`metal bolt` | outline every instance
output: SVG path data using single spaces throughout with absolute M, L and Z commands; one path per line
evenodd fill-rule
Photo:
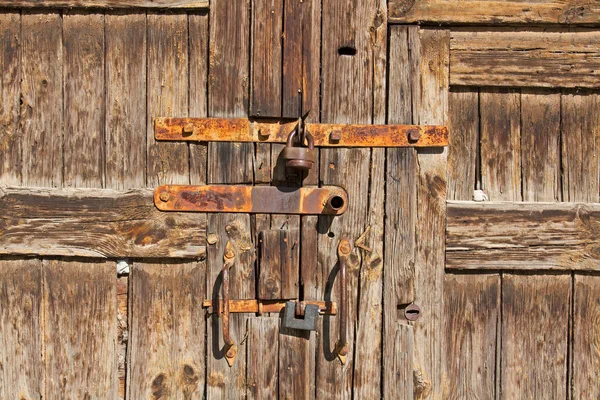
M 166 202 L 168 201 L 170 197 L 169 192 L 165 191 L 162 191 L 160 194 L 160 200 L 164 202 Z
M 194 131 L 194 125 L 190 123 L 185 125 L 184 124 L 183 130 L 182 128 L 183 134 L 191 135 Z
M 330 133 L 330 141 L 335 142 L 337 142 L 341 140 L 342 136 L 342 134 L 340 130 L 335 130 Z
M 408 140 L 412 142 L 415 142 L 419 140 L 421 135 L 420 131 L 416 129 L 411 129 L 408 133 Z
M 341 244 L 340 248 L 340 252 L 344 254 L 348 254 L 351 252 L 351 248 L 350 244 L 346 241 L 345 241 Z
M 218 241 L 218 235 L 214 233 L 210 233 L 207 237 L 207 243 L 211 245 L 213 245 L 217 243 Z
M 228 358 L 232 358 L 235 357 L 236 353 L 236 351 L 233 347 L 231 348 L 227 351 L 226 355 Z

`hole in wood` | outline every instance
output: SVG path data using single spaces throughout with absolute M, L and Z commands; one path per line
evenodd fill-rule
M 356 48 L 352 46 L 343 46 L 338 48 L 338 54 L 341 56 L 355 56 L 357 52 Z

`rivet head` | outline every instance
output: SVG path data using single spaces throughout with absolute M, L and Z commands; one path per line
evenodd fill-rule
M 190 123 L 185 125 L 184 125 L 182 130 L 183 132 L 183 134 L 190 135 L 194 132 L 194 125 Z
M 341 244 L 340 248 L 340 252 L 344 254 L 349 254 L 351 251 L 351 247 L 349 243 L 347 242 L 345 242 Z
M 235 255 L 233 251 L 231 250 L 227 250 L 225 253 L 224 257 L 228 259 L 230 259 L 234 258 Z
M 161 201 L 166 202 L 168 201 L 170 197 L 169 192 L 165 191 L 162 191 L 159 196 Z
M 408 140 L 411 142 L 415 142 L 419 140 L 421 136 L 421 134 L 419 130 L 417 129 L 411 129 L 408 133 Z
M 330 133 L 330 141 L 335 142 L 337 142 L 341 140 L 342 136 L 342 134 L 340 130 L 335 130 Z

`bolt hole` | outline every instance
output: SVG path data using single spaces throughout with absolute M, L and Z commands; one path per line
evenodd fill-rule
M 335 237 L 335 234 L 333 232 L 329 232 L 328 235 L 328 237 L 333 238 Z
M 338 54 L 341 56 L 355 56 L 357 52 L 356 48 L 352 46 L 343 46 L 338 48 Z
M 345 203 L 344 199 L 340 196 L 334 196 L 330 198 L 329 202 L 329 206 L 334 210 L 339 210 L 343 207 Z

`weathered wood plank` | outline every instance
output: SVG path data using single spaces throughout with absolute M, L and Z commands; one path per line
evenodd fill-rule
M 561 124 L 560 115 L 560 94 L 555 94 L 538 91 L 527 92 L 523 91 L 521 95 L 521 137 L 522 189 L 524 201 L 558 201 L 560 197 L 560 129 Z
M 248 399 L 273 399 L 277 398 L 278 388 L 278 356 L 279 346 L 278 341 L 279 319 L 274 317 L 254 317 L 248 319 L 247 358 L 247 390 L 246 394 Z
M 520 154 L 521 150 L 520 127 L 520 92 L 501 89 L 490 89 L 480 91 L 480 127 L 481 187 L 492 201 L 521 201 L 521 159 Z
M 403 23 L 448 24 L 596 24 L 600 16 L 600 7 L 594 3 L 587 3 L 580 0 L 545 0 L 534 2 L 525 2 L 517 0 L 460 0 L 456 1 L 434 0 L 389 0 L 389 20 L 393 23 Z
M 600 31 L 576 31 L 572 32 L 550 31 L 546 29 L 518 29 L 455 30 L 452 34 L 450 63 L 451 67 L 450 84 L 455 85 L 481 86 L 546 87 L 560 87 L 575 88 L 580 87 L 595 88 L 600 87 L 600 51 L 597 44 L 600 40 Z
M 116 282 L 117 304 L 117 335 L 116 339 L 117 353 L 117 363 L 119 384 L 118 395 L 120 399 L 126 399 L 126 389 L 127 369 L 129 362 L 127 346 L 129 341 L 129 331 L 130 327 L 129 314 L 129 281 L 128 274 L 117 276 Z
M 282 40 L 283 18 L 283 0 L 253 0 L 252 37 L 252 62 L 251 99 L 250 116 L 280 117 L 281 113 L 282 89 Z
M 497 340 L 499 336 L 500 308 L 500 278 L 498 274 L 488 275 L 464 275 L 446 274 L 444 280 L 444 330 L 445 334 L 444 347 L 445 358 L 444 367 L 444 391 L 443 398 L 496 398 L 496 368 Z
M 562 129 L 562 153 L 563 201 L 599 202 L 600 189 L 600 96 L 595 93 L 576 93 L 570 92 L 562 95 L 561 119 Z
M 115 342 L 117 335 L 117 305 L 114 263 L 45 260 L 43 268 L 44 280 L 44 300 L 45 376 L 45 398 L 62 398 L 66 394 L 78 398 L 97 398 L 114 399 L 118 398 L 118 389 L 117 358 Z
M 202 9 L 209 8 L 209 0 L 15 0 L 0 0 L 0 7 L 5 8 L 48 8 L 71 9 L 168 9 Z
M 386 336 L 391 336 L 393 339 L 389 345 L 389 351 L 385 358 L 389 360 L 384 368 L 384 375 L 388 374 L 386 370 L 389 368 L 392 372 L 390 374 L 394 376 L 394 380 L 390 379 L 384 390 L 384 399 L 407 400 L 412 400 L 415 398 L 414 393 L 414 373 L 413 369 L 414 359 L 414 335 L 412 326 L 398 322 L 390 326 L 386 325 L 387 332 Z
M 22 188 L 1 188 L 0 193 L 0 207 L 3 211 L 0 217 L 0 254 L 29 254 L 98 257 L 200 257 L 205 251 L 205 216 L 193 213 L 166 213 L 158 211 L 153 203 L 153 193 L 149 190 L 134 190 L 127 192 L 92 189 L 71 189 L 67 190 Z
M 146 183 L 145 171 L 146 153 L 146 111 L 144 106 L 146 102 L 146 14 L 107 14 L 105 18 L 106 56 L 106 143 L 106 187 L 118 190 L 144 187 Z
M 104 134 L 105 126 L 105 78 L 104 73 L 105 57 L 104 28 L 104 14 L 95 14 L 74 13 L 63 15 L 64 65 L 64 132 L 63 136 L 64 162 L 64 187 L 104 187 L 104 170 L 105 148 Z
M 504 274 L 502 280 L 502 314 L 501 369 L 502 397 L 510 399 L 521 398 L 550 399 L 567 398 L 567 352 L 568 326 L 566 322 L 569 312 L 571 297 L 571 275 L 520 275 Z
M 187 14 L 175 14 L 161 15 L 153 13 L 147 16 L 148 31 L 147 114 L 147 185 L 153 187 L 163 184 L 189 184 L 188 146 L 184 143 L 157 143 L 154 137 L 153 120 L 157 115 L 186 116 L 188 109 L 188 27 Z
M 572 376 L 572 395 L 574 399 L 587 398 L 591 399 L 600 397 L 600 354 L 598 350 L 600 346 L 600 326 L 598 322 L 600 318 L 600 278 L 596 275 L 583 275 L 575 274 L 574 280 L 573 334 L 572 339 L 573 347 L 571 372 Z
M 460 269 L 571 270 L 585 271 L 590 270 L 600 270 L 599 234 L 600 230 L 600 205 L 589 203 L 542 203 L 448 202 L 446 267 L 450 269 Z
M 415 301 L 422 309 L 421 317 L 414 323 L 415 351 L 415 397 L 425 399 L 442 397 L 442 371 L 443 314 L 440 306 L 443 300 L 443 279 L 445 260 L 445 245 L 447 166 L 448 149 L 423 149 L 418 152 L 417 202 L 415 266 Z M 448 68 L 450 31 L 441 29 L 420 29 L 419 34 L 419 86 L 420 90 L 416 107 L 420 124 L 446 124 L 448 119 Z
M 0 398 L 7 399 L 41 399 L 45 397 L 44 388 L 44 360 L 43 309 L 42 268 L 40 260 L 26 260 L 6 259 L 0 261 Z
M 1 13 L 0 18 L 0 40 L 2 44 L 0 48 L 0 91 L 0 149 L 2 157 L 0 161 L 0 177 L 4 185 L 19 185 L 21 181 L 21 150 L 22 144 L 18 125 L 19 103 L 20 92 L 19 87 L 20 76 L 19 71 L 20 60 L 21 20 L 20 13 Z
M 480 182 L 478 174 L 479 128 L 479 92 L 477 88 L 453 88 L 449 93 L 449 103 L 448 128 L 451 133 L 449 137 L 448 172 L 448 189 L 447 198 L 451 200 L 472 200 L 473 191 Z
M 303 400 L 314 399 L 314 387 L 310 388 L 312 383 L 314 386 L 314 369 L 312 369 L 315 357 L 315 334 L 308 331 L 291 330 L 281 326 L 279 332 L 279 390 L 278 394 L 280 399 L 292 399 Z
M 263 299 L 295 299 L 299 298 L 298 293 L 299 271 L 298 266 L 298 257 L 293 257 L 293 252 L 297 252 L 299 234 L 297 228 L 290 232 L 286 229 L 279 229 L 277 230 L 269 230 L 260 232 L 258 237 L 259 249 L 259 263 L 258 298 Z
M 23 167 L 22 172 L 24 186 L 35 186 L 58 187 L 62 186 L 63 134 L 62 130 L 63 112 L 63 55 L 61 17 L 59 13 L 34 13 L 22 12 L 22 56 L 25 61 L 21 63 L 21 104 L 19 117 L 22 134 Z
M 134 264 L 131 273 L 131 336 L 129 346 L 130 363 L 129 368 L 127 398 L 133 399 L 144 398 L 171 398 L 202 399 L 204 394 L 205 364 L 205 319 L 201 309 L 205 294 L 204 287 L 206 268 L 205 262 L 182 264 L 164 262 L 153 264 Z

